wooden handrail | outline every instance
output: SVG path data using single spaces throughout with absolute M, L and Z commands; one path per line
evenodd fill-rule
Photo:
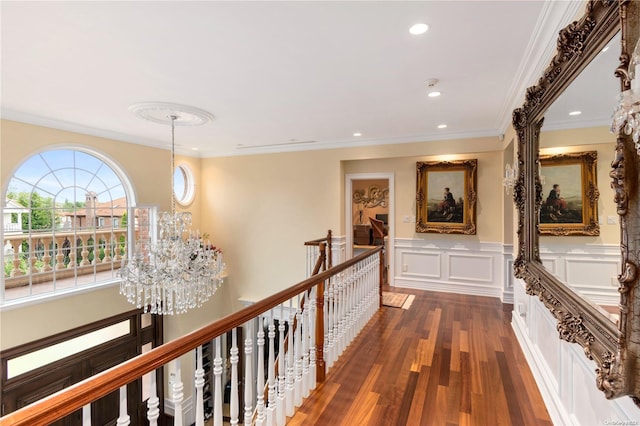
M 287 289 L 281 291 L 241 310 L 231 314 L 127 361 L 42 399 L 28 406 L 0 418 L 0 425 L 25 426 L 46 425 L 66 416 L 126 385 L 145 374 L 157 369 L 203 344 L 248 321 L 290 299 L 294 296 L 310 289 L 315 285 L 322 284 L 332 276 L 379 252 L 383 247 L 376 247 L 325 271 L 309 278 Z

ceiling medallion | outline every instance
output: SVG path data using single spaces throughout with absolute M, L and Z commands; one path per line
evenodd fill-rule
M 202 125 L 214 120 L 215 118 L 212 114 L 204 110 L 194 107 L 174 103 L 164 102 L 144 102 L 130 105 L 128 109 L 139 118 L 161 124 L 172 124 L 172 117 L 174 117 L 173 121 L 175 126 L 193 126 Z

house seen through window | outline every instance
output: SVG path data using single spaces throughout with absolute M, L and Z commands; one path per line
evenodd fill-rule
M 96 284 L 112 282 L 117 279 L 122 260 L 126 256 L 129 238 L 128 228 L 135 226 L 139 215 L 138 210 L 129 208 L 132 203 L 127 184 L 119 173 L 96 154 L 74 149 L 56 149 L 36 154 L 29 158 L 18 168 L 5 188 L 2 231 L 4 244 L 2 255 L 4 270 L 2 277 L 2 302 L 59 292 L 66 292 Z

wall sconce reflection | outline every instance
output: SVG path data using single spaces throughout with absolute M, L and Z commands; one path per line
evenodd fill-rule
M 503 180 L 503 184 L 507 195 L 512 195 L 518 178 L 518 166 L 516 163 L 513 167 L 509 162 L 505 166 L 505 176 Z

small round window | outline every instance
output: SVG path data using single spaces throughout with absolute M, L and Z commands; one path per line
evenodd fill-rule
M 174 196 L 177 202 L 182 205 L 188 205 L 193 201 L 195 194 L 195 187 L 193 175 L 190 168 L 185 164 L 181 164 L 175 167 L 173 178 L 174 188 Z

